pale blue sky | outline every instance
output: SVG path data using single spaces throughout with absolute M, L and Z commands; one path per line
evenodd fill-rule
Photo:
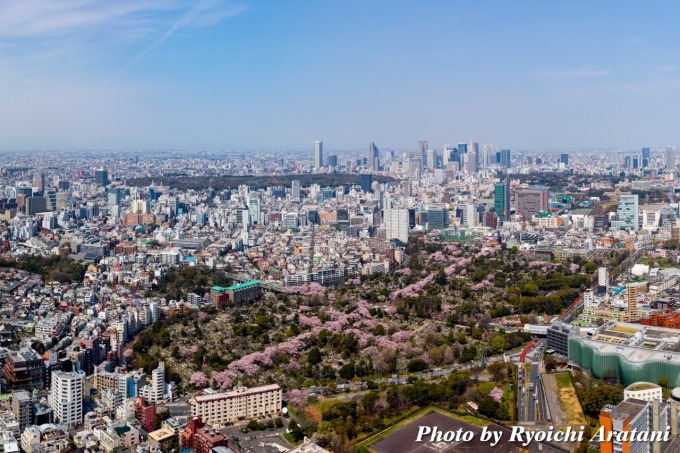
M 514 149 L 660 146 L 680 143 L 677 113 L 680 105 L 680 32 L 677 26 L 679 2 L 576 2 L 440 1 L 148 0 L 0 0 L 0 149 L 194 147 L 286 149 L 310 148 L 314 139 L 324 139 L 325 149 L 361 149 L 374 140 L 382 150 L 415 147 L 418 139 L 427 139 L 435 147 L 470 139 Z

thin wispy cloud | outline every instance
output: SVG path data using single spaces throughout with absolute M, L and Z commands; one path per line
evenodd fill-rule
M 604 77 L 613 74 L 613 71 L 608 69 L 573 69 L 571 70 L 546 70 L 538 72 L 537 75 L 540 78 L 570 78 L 574 79 L 585 78 L 591 78 Z
M 54 78 L 64 77 L 78 84 L 77 80 L 90 82 L 98 78 L 105 87 L 143 59 L 182 28 L 200 29 L 218 25 L 221 21 L 247 11 L 244 5 L 230 0 L 117 0 L 113 1 L 91 0 L 0 0 L 0 74 L 6 87 L 18 84 L 26 85 L 30 81 L 50 83 Z
M 155 49 L 167 40 L 178 30 L 183 27 L 194 24 L 200 18 L 202 24 L 217 22 L 226 18 L 238 15 L 246 11 L 246 8 L 242 5 L 238 5 L 225 9 L 215 10 L 215 2 L 208 0 L 200 0 L 190 7 L 180 18 L 175 21 L 169 29 L 139 53 L 131 60 L 111 79 L 115 80 L 133 66 L 141 61 Z
M 6 0 L 0 0 L 0 39 L 15 38 L 41 38 L 59 36 L 76 33 L 95 27 L 113 28 L 119 26 L 136 26 L 147 22 L 154 12 L 171 10 L 178 7 L 173 1 L 164 2 L 153 0 L 123 0 L 114 2 L 90 0 L 24 0 L 20 1 Z

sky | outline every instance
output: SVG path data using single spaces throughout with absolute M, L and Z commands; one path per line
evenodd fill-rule
M 312 149 L 312 141 L 323 139 L 325 151 L 363 149 L 373 140 L 382 150 L 416 149 L 418 140 L 428 140 L 432 148 L 473 140 L 502 148 L 555 150 L 680 145 L 680 30 L 677 26 L 680 2 L 576 1 L 562 2 L 347 0 L 340 1 L 264 0 L 0 0 L 0 150 L 175 148 L 212 149 Z

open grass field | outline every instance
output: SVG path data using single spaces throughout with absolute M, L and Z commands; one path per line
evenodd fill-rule
M 554 377 L 556 383 L 559 399 L 559 406 L 566 423 L 570 425 L 577 425 L 586 424 L 586 420 L 579 400 L 574 387 L 569 373 L 557 373 L 559 374 L 549 375 Z

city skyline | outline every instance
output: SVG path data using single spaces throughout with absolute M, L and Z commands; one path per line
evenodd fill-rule
M 285 5 L 266 1 L 176 1 L 160 4 L 151 1 L 107 3 L 97 2 L 0 2 L 0 94 L 4 101 L 0 150 L 21 150 L 84 148 L 210 148 L 303 149 L 318 136 L 341 149 L 361 149 L 372 140 L 383 149 L 403 149 L 425 136 L 435 150 L 462 137 L 513 149 L 637 148 L 653 143 L 660 147 L 680 141 L 674 131 L 673 108 L 680 96 L 676 45 L 678 37 L 671 24 L 677 4 L 636 5 L 572 3 L 569 7 L 530 2 L 510 6 L 497 2 L 474 5 L 435 1 L 426 8 L 408 2 L 320 4 L 300 1 Z

